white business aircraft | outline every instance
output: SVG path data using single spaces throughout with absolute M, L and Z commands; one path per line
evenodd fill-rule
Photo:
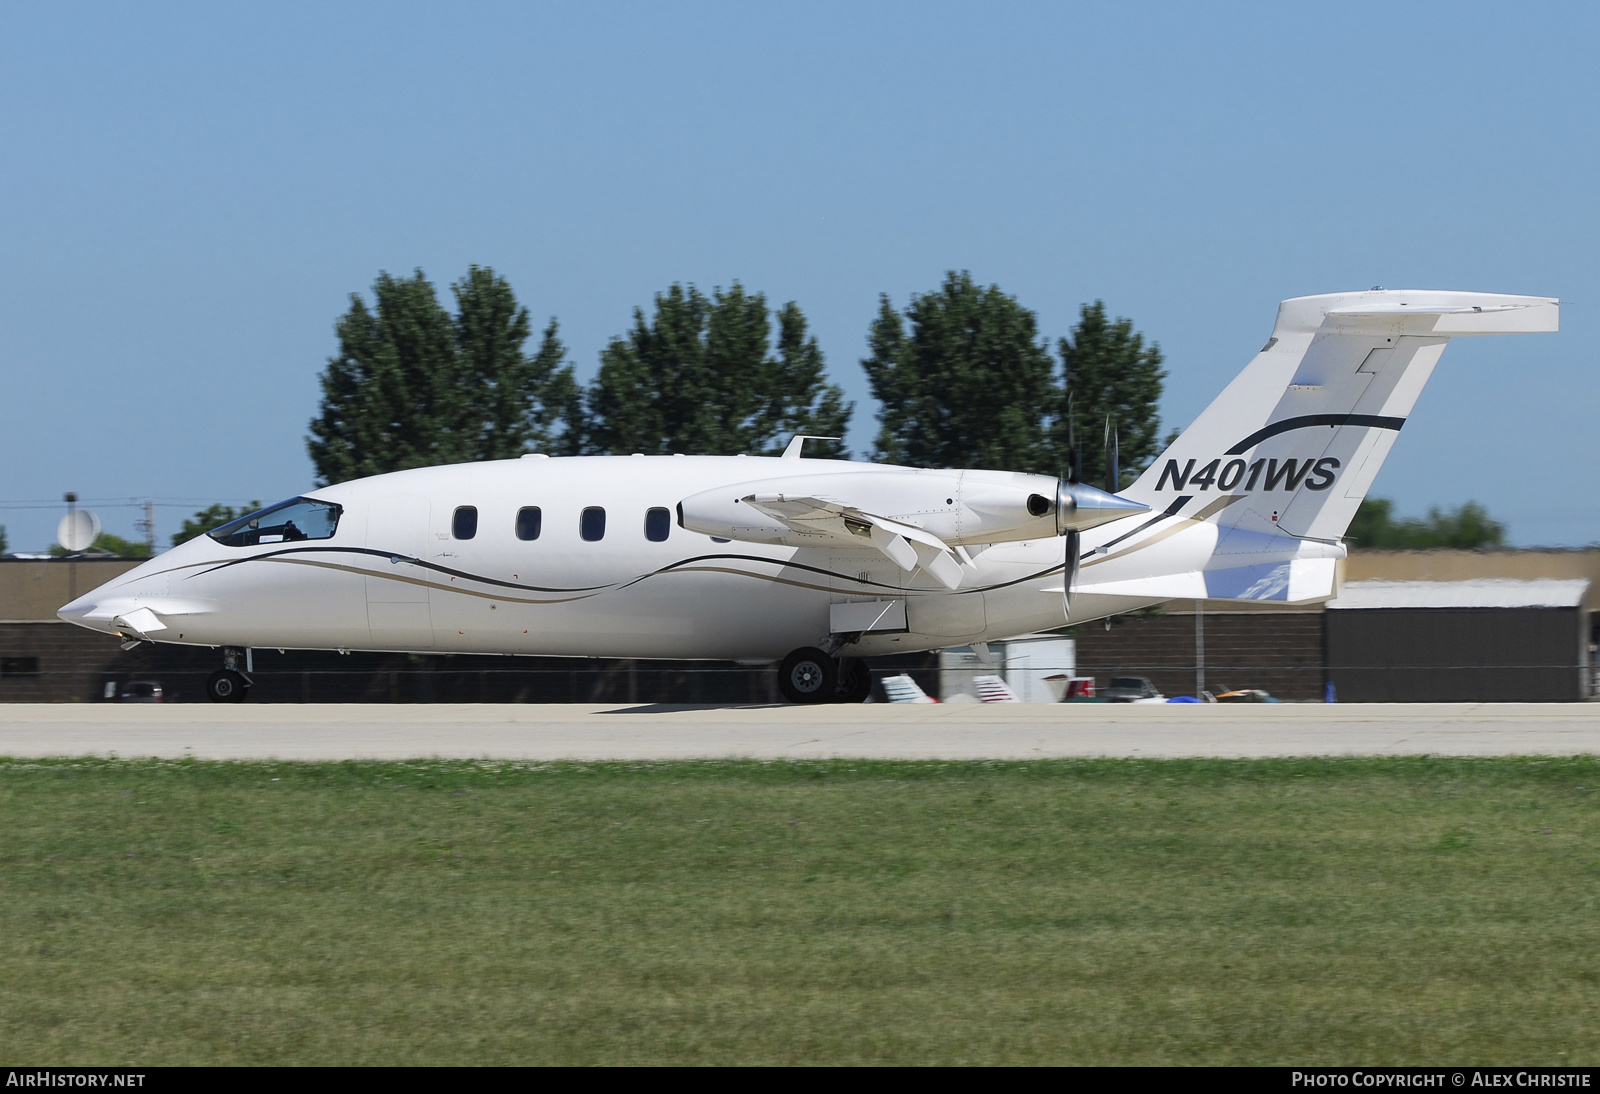
M 984 470 L 925 469 L 804 458 L 799 436 L 781 457 L 664 456 L 540 457 L 407 470 L 329 486 L 254 513 L 172 549 L 61 608 L 62 619 L 124 639 L 220 647 L 225 665 L 209 681 L 213 700 L 238 702 L 248 692 L 251 648 L 780 661 L 779 686 L 792 702 L 861 701 L 871 688 L 863 657 L 993 641 L 1177 599 L 1300 602 L 1330 597 L 1344 534 L 1450 337 L 1558 330 L 1557 299 L 1456 292 L 1377 290 L 1288 299 L 1265 346 L 1214 403 L 1129 487 L 1116 494 L 1066 479 Z

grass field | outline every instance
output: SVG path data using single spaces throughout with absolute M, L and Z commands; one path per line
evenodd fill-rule
M 868 1062 L 1249 1063 L 1595 1063 L 1600 1056 L 1600 760 L 1390 760 L 514 765 L 488 763 L 281 765 L 102 761 L 0 762 L 0 1063 Z

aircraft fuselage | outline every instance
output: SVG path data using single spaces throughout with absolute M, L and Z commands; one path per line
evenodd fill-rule
M 861 635 L 848 652 L 858 656 L 924 650 L 1062 626 L 1063 540 L 1045 523 L 1037 536 L 975 548 L 961 588 L 947 589 L 921 570 L 907 573 L 868 542 L 801 547 L 723 539 L 681 527 L 676 507 L 686 496 L 768 480 L 866 472 L 897 472 L 937 510 L 964 476 L 1006 477 L 1002 473 L 930 471 L 827 460 L 687 456 L 531 458 L 410 470 L 326 487 L 304 497 L 340 506 L 337 526 L 328 538 L 229 545 L 201 535 L 63 608 L 62 618 L 122 635 L 190 645 L 649 658 L 769 660 L 828 639 L 834 604 L 904 601 L 904 627 Z M 1137 606 L 1137 599 L 1088 597 L 1073 613 L 1084 618 Z M 134 616 L 141 607 L 152 609 L 164 631 L 141 632 Z M 475 509 L 471 538 L 461 538 L 457 513 Z M 1112 533 L 1098 529 L 1085 535 L 1086 549 Z M 530 509 L 538 509 L 537 538 L 518 538 L 530 532 Z

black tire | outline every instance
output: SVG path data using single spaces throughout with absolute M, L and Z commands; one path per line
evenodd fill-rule
M 865 702 L 872 692 L 872 678 L 870 670 L 864 661 L 852 658 L 839 661 L 838 680 L 835 687 L 834 701 L 841 703 L 858 703 Z
M 834 698 L 838 677 L 838 663 L 820 649 L 809 647 L 794 650 L 782 660 L 779 669 L 779 689 L 788 701 L 797 704 L 812 704 L 830 701 Z
M 212 702 L 227 703 L 236 703 L 244 701 L 248 693 L 250 685 L 247 679 L 243 674 L 231 669 L 222 669 L 212 674 L 207 683 L 207 693 Z

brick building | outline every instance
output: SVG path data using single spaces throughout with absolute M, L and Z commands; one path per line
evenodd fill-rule
M 1103 687 L 1111 676 L 1147 676 L 1164 695 L 1194 695 L 1198 687 L 1216 694 L 1232 689 L 1259 688 L 1283 700 L 1322 700 L 1326 681 L 1322 610 L 1230 612 L 1203 610 L 1197 629 L 1194 606 L 1174 601 L 1157 616 L 1128 616 L 1107 628 L 1096 621 L 1076 630 L 1077 675 L 1095 677 Z

